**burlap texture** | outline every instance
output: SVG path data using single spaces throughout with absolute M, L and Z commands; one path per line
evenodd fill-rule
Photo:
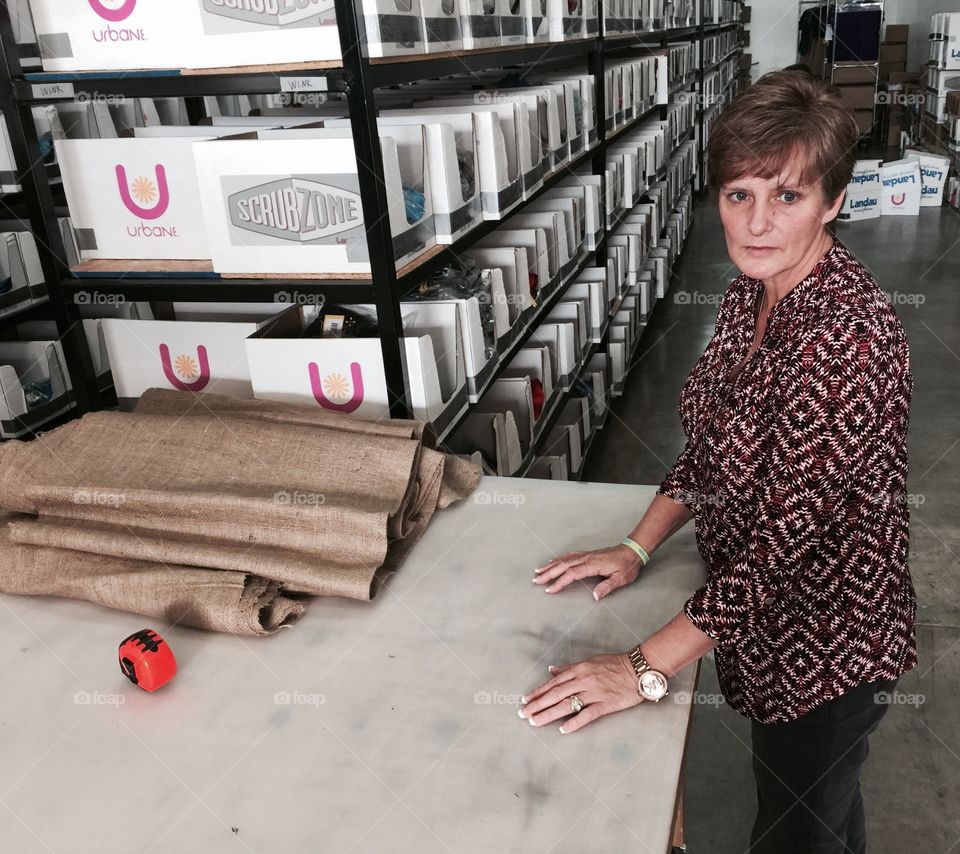
M 367 422 L 305 406 L 155 390 L 145 394 L 134 413 L 93 413 L 28 443 L 8 443 L 0 447 L 0 508 L 25 514 L 8 524 L 7 548 L 22 547 L 13 557 L 25 562 L 30 549 L 44 553 L 44 566 L 52 595 L 75 595 L 145 614 L 151 588 L 162 601 L 167 583 L 185 584 L 183 573 L 198 572 L 238 576 L 221 582 L 234 592 L 239 584 L 275 597 L 281 591 L 370 599 L 377 569 L 393 570 L 424 530 L 436 510 L 468 495 L 480 480 L 477 467 L 423 446 L 431 438 L 417 422 Z M 108 582 L 129 592 L 82 596 L 89 584 L 56 578 L 95 555 L 98 589 Z M 208 628 L 247 624 L 236 612 L 209 619 Z M 153 587 L 128 581 L 137 565 Z M 0 590 L 22 593 L 6 574 L 0 581 Z M 277 605 L 288 621 L 300 613 Z M 30 592 L 44 592 L 37 583 Z

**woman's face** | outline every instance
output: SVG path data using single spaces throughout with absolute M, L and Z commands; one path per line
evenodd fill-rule
M 824 240 L 829 238 L 824 226 L 835 217 L 843 201 L 843 194 L 831 203 L 825 200 L 820 184 L 801 184 L 798 179 L 801 169 L 788 167 L 781 175 L 767 179 L 750 176 L 736 179 L 721 187 L 719 208 L 729 255 L 733 263 L 746 275 L 769 283 L 794 284 L 806 274 L 822 253 Z

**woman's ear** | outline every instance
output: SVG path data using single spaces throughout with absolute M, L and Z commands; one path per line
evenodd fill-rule
M 846 189 L 844 189 L 833 202 L 822 218 L 822 222 L 824 225 L 834 220 L 837 216 L 844 203 L 846 194 Z

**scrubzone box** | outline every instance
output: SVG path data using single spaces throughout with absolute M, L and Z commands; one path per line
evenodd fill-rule
M 370 264 L 353 142 L 349 129 L 299 129 L 287 131 L 262 131 L 259 139 L 204 142 L 196 144 L 194 152 L 213 266 L 216 272 L 236 274 L 283 273 L 370 273 Z M 415 152 L 404 152 L 402 163 L 397 143 L 389 135 L 380 138 L 395 264 L 400 267 L 435 245 L 429 181 L 423 139 Z M 423 207 L 419 219 L 408 221 L 404 197 L 405 186 L 423 193 Z
M 247 339 L 246 345 L 254 396 L 261 399 L 316 405 L 328 410 L 373 420 L 389 417 L 389 404 L 380 338 L 302 338 L 302 333 L 317 311 L 312 307 L 295 307 L 261 328 Z M 416 419 L 432 423 L 439 434 L 467 409 L 467 388 L 458 308 L 455 304 L 423 302 L 412 306 L 406 303 L 403 308 L 404 346 L 407 389 Z

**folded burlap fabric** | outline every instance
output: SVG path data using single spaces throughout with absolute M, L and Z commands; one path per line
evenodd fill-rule
M 12 554 L 20 562 L 43 560 L 47 576 L 66 573 L 93 554 L 99 561 L 94 571 L 105 573 L 131 595 L 127 603 L 114 591 L 112 605 L 145 614 L 152 596 L 162 602 L 169 581 L 190 587 L 183 574 L 199 570 L 240 576 L 221 583 L 275 597 L 285 592 L 370 599 L 378 572 L 394 569 L 428 524 L 435 510 L 467 496 L 480 480 L 477 467 L 424 446 L 431 438 L 417 422 L 367 422 L 306 406 L 155 390 L 146 393 L 134 413 L 93 413 L 28 443 L 8 443 L 0 447 L 0 508 L 24 514 L 9 523 L 5 548 L 28 547 L 44 554 Z M 249 624 L 239 612 L 240 598 L 232 611 L 204 624 L 210 629 Z M 50 593 L 97 599 L 83 593 L 93 584 L 50 582 Z M 290 622 L 300 611 L 282 603 L 266 608 Z M 0 575 L 0 590 L 24 593 L 8 580 L 9 572 Z M 129 580 L 139 565 L 152 586 Z

